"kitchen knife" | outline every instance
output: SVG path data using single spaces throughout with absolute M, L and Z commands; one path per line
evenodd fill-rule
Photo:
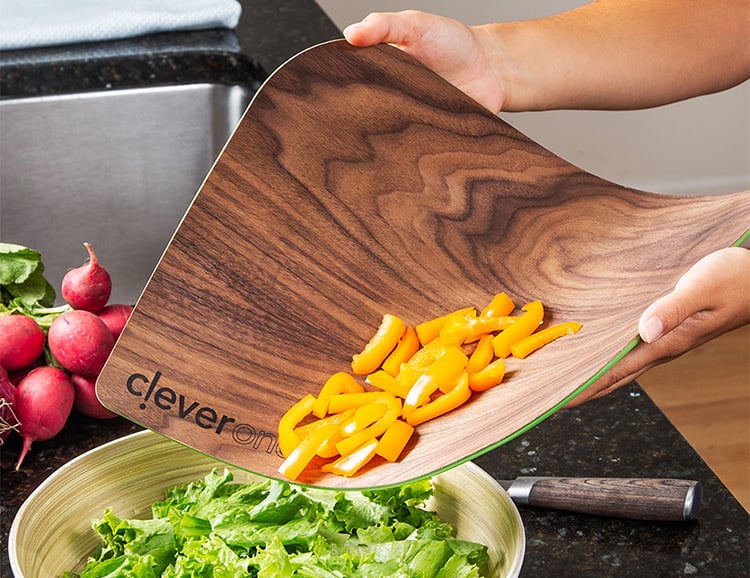
M 498 480 L 516 505 L 548 508 L 604 516 L 643 520 L 676 521 L 697 519 L 702 495 L 702 485 L 696 481 L 676 479 L 630 478 L 529 477 L 519 477 L 514 480 Z

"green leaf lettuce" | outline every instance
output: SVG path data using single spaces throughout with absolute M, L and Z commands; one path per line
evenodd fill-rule
M 425 481 L 387 489 L 356 492 L 311 489 L 271 480 L 252 483 L 233 483 L 231 472 L 215 470 L 203 479 L 169 489 L 162 500 L 152 505 L 152 518 L 148 520 L 121 520 L 109 510 L 92 525 L 103 541 L 99 554 L 90 558 L 84 571 L 66 576 L 85 578 L 121 577 L 214 578 L 340 578 L 344 577 L 475 578 L 482 576 L 487 563 L 487 546 L 454 538 L 453 528 L 422 507 L 433 491 L 430 483 Z

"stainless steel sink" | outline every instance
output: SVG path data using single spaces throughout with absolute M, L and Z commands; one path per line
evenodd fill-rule
M 0 100 L 0 241 L 26 245 L 42 253 L 48 279 L 58 290 L 65 270 L 80 265 L 87 257 L 83 243 L 92 243 L 102 264 L 111 272 L 114 287 L 111 302 L 135 303 L 196 192 L 251 99 L 255 88 L 202 83 L 194 84 L 105 91 L 68 95 Z

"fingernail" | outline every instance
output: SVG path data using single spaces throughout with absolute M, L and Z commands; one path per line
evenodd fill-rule
M 343 32 L 344 36 L 360 27 L 361 22 L 357 22 L 349 25 L 344 28 Z
M 663 332 L 663 325 L 660 319 L 656 316 L 652 316 L 645 320 L 642 326 L 640 333 L 643 340 L 647 343 L 651 343 L 660 338 Z

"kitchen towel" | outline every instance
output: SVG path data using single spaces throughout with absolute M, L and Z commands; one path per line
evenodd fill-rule
M 241 5 L 237 0 L 0 0 L 0 50 L 9 50 L 85 42 L 113 40 L 159 32 L 216 28 L 235 28 L 240 17 Z

